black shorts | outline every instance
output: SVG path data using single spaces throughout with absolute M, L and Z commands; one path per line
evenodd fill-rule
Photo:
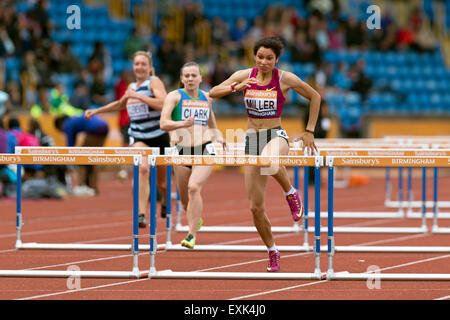
M 197 146 L 192 146 L 187 147 L 176 145 L 176 149 L 177 149 L 179 155 L 216 155 L 216 151 L 214 146 L 211 141 L 208 141 L 201 145 Z M 190 166 L 186 165 L 185 167 L 192 169 L 192 166 Z
M 159 147 L 160 151 L 160 155 L 164 155 L 164 150 L 166 147 L 170 147 L 170 137 L 168 133 L 165 133 L 157 137 L 149 139 L 143 139 L 137 138 L 130 136 L 129 139 L 129 145 L 131 146 L 137 142 L 141 142 L 145 144 L 149 147 L 155 148 Z
M 277 137 L 281 137 L 281 138 L 285 139 L 289 146 L 288 137 L 285 131 L 280 126 L 270 129 L 251 132 L 247 132 L 245 138 L 245 155 L 260 155 L 262 151 L 269 141 Z

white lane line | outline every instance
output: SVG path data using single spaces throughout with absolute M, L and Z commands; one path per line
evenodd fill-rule
M 109 284 L 96 286 L 94 287 L 81 288 L 76 290 L 69 290 L 58 292 L 51 293 L 22 298 L 16 299 L 14 300 L 29 300 L 43 298 L 59 295 L 78 292 L 91 290 L 98 289 L 115 286 L 125 284 L 133 283 L 148 280 L 150 279 L 146 278 L 144 279 L 139 279 Z
M 317 281 L 312 283 L 308 283 L 294 286 L 277 289 L 274 290 L 264 291 L 248 295 L 236 297 L 228 299 L 229 300 L 239 300 L 268 294 L 280 292 L 289 290 L 301 287 L 310 286 L 308 285 L 318 284 L 322 283 L 329 282 L 328 280 L 320 280 L 322 281 Z M 442 259 L 450 257 L 450 255 L 446 255 L 444 256 L 435 257 L 427 259 L 419 260 L 418 260 L 407 263 L 402 264 L 383 268 L 379 270 L 382 271 L 398 268 L 426 262 Z M 447 298 L 449 297 L 445 297 L 443 298 Z

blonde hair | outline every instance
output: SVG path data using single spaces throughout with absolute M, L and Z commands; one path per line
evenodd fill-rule
M 153 65 L 152 60 L 152 56 L 151 52 L 147 51 L 140 50 L 140 51 L 135 52 L 133 56 L 133 62 L 135 58 L 140 55 L 144 56 L 148 59 L 150 67 L 150 74 L 151 76 L 155 74 Z

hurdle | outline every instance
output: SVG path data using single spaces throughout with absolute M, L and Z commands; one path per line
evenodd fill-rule
M 297 279 L 324 279 L 324 276 L 320 270 L 320 253 L 322 250 L 320 243 L 320 203 L 317 203 L 315 214 L 315 224 L 314 245 L 313 250 L 315 258 L 315 265 L 313 273 L 289 273 L 277 274 L 238 272 L 189 272 L 157 271 L 155 265 L 156 248 L 153 246 L 150 255 L 150 268 L 148 277 L 155 279 Z M 302 157 L 296 156 L 263 157 L 261 156 L 224 156 L 220 157 L 214 156 L 149 156 L 149 162 L 152 166 L 163 165 L 225 165 L 230 166 L 253 165 L 266 165 L 269 163 L 275 163 L 280 165 L 293 166 L 298 164 L 297 161 L 292 161 L 292 159 L 302 159 Z M 428 249 L 419 247 L 401 247 L 397 246 L 393 247 L 383 246 L 379 247 L 361 246 L 342 246 L 338 250 L 352 252 L 450 252 L 450 247 L 429 247 Z M 332 268 L 332 254 L 338 249 L 334 245 L 332 209 L 329 205 L 329 214 L 328 235 L 329 268 L 325 275 L 329 280 L 340 279 L 361 279 L 362 276 L 352 275 L 346 278 L 347 272 L 335 273 Z M 410 277 L 402 275 L 390 274 L 392 280 L 400 279 L 405 280 L 434 280 L 437 278 L 446 280 L 450 280 L 450 276 L 444 275 L 415 275 L 415 277 Z M 155 224 L 152 229 L 150 241 L 156 243 L 156 237 L 155 233 L 156 227 L 156 208 L 151 208 L 151 224 Z M 203 246 L 203 250 L 215 250 L 219 248 L 213 246 L 207 247 Z M 329 186 L 329 200 L 333 195 L 332 190 Z M 395 157 L 393 158 L 409 159 L 415 157 Z M 446 163 L 450 161 L 448 157 L 442 157 Z M 333 181 L 333 174 L 329 174 L 329 181 Z M 170 246 L 166 245 L 166 251 L 171 249 Z M 226 251 L 231 247 L 222 246 Z M 261 249 L 256 246 L 253 248 L 246 248 L 249 249 Z M 157 196 L 153 188 L 153 197 Z M 359 157 L 359 159 L 364 158 L 375 158 L 373 157 Z M 152 186 L 157 182 L 153 181 Z M 315 199 L 320 199 L 320 196 Z M 304 156 L 303 159 L 308 158 Z M 318 191 L 320 195 L 320 188 Z
M 42 270 L 0 270 L 0 277 L 46 277 L 51 278 L 72 277 L 95 278 L 139 278 L 147 275 L 147 271 L 141 272 L 138 265 L 139 239 L 138 227 L 139 165 L 142 161 L 142 155 L 138 155 L 86 154 L 54 154 L 50 155 L 46 154 L 0 154 L 0 164 L 13 164 L 17 165 L 17 174 L 16 231 L 16 249 L 63 249 L 82 250 L 88 247 L 92 250 L 93 246 L 70 244 L 65 245 L 39 244 L 34 243 L 28 244 L 22 243 L 21 234 L 23 223 L 21 208 L 21 169 L 24 164 L 65 165 L 133 165 L 133 203 L 132 216 L 133 220 L 131 245 L 126 247 L 131 251 L 133 258 L 132 267 L 131 271 L 103 271 L 69 270 L 65 271 L 55 270 L 50 271 Z M 123 250 L 123 246 L 114 248 L 106 245 L 97 246 L 97 250 Z
M 305 280 L 322 279 L 322 274 L 320 270 L 320 217 L 315 218 L 316 229 L 317 231 L 314 237 L 314 245 L 313 249 L 315 257 L 315 267 L 313 273 L 285 273 L 275 274 L 271 273 L 225 272 L 184 272 L 162 271 L 157 271 L 155 266 L 156 248 L 156 207 L 151 206 L 150 230 L 150 266 L 148 277 L 154 279 L 258 279 L 276 279 Z M 311 156 L 294 157 L 286 156 L 267 157 L 263 156 L 246 156 L 242 155 L 234 156 L 225 155 L 219 156 L 208 156 L 166 155 L 162 156 L 152 155 L 148 156 L 151 168 L 156 168 L 156 166 L 193 165 L 241 166 L 246 165 L 266 167 L 271 165 L 296 166 L 314 165 L 316 168 L 316 174 L 320 174 L 320 166 L 323 165 L 323 157 Z M 320 189 L 317 190 L 316 204 L 317 214 L 320 210 Z M 176 246 L 166 243 L 165 251 L 176 250 Z M 156 186 L 156 177 L 151 175 L 151 186 Z M 151 198 L 156 198 L 156 189 L 151 187 Z M 167 215 L 171 218 L 171 212 L 168 207 Z
M 50 156 L 53 155 L 65 156 L 76 155 L 128 155 L 126 156 L 135 155 L 142 157 L 154 154 L 159 154 L 159 148 L 145 148 L 123 147 L 15 147 L 15 154 L 20 155 Z M 128 251 L 132 250 L 132 246 L 128 244 L 88 244 L 66 243 L 62 244 L 58 243 L 39 243 L 33 242 L 23 243 L 20 239 L 20 231 L 17 235 L 15 248 L 18 250 L 23 249 L 48 250 L 96 250 L 100 251 L 104 250 L 113 251 Z M 17 170 L 17 179 L 18 183 L 16 191 L 17 195 L 16 203 L 18 215 L 18 219 L 20 219 L 20 225 L 23 226 L 23 217 L 21 211 L 21 187 L 20 185 L 22 180 L 21 175 L 21 170 L 22 166 L 20 165 Z M 133 186 L 139 181 L 135 172 L 138 164 L 133 167 Z M 150 251 L 150 245 L 141 245 L 141 250 Z M 103 164 L 117 165 L 111 162 Z M 138 160 L 140 165 L 142 160 Z M 60 164 L 53 162 L 50 164 Z M 164 244 L 159 247 L 163 248 Z M 134 204 L 138 208 L 138 204 Z M 64 164 L 71 164 L 69 163 L 61 163 Z M 122 163 L 117 164 L 122 166 Z
M 433 274 L 429 273 L 419 274 L 411 274 L 397 273 L 381 274 L 380 272 L 354 273 L 335 273 L 333 267 L 333 259 L 336 250 L 334 237 L 333 196 L 333 182 L 334 168 L 343 166 L 384 167 L 397 167 L 406 163 L 410 166 L 415 167 L 450 167 L 450 156 L 426 157 L 415 156 L 403 157 L 389 157 L 385 156 L 371 157 L 326 157 L 326 163 L 329 172 L 328 181 L 328 214 L 327 237 L 328 269 L 326 275 L 326 280 L 439 280 L 450 280 L 450 274 Z M 384 247 L 378 247 L 374 246 L 372 251 L 366 252 L 384 252 Z M 441 252 L 449 252 L 450 247 L 440 247 Z M 420 250 L 422 247 L 411 247 L 411 249 Z
M 450 155 L 450 149 L 437 150 L 424 148 L 428 145 L 421 145 L 421 148 L 413 148 L 409 145 L 402 146 L 398 149 L 398 145 L 390 146 L 384 144 L 384 148 L 332 148 L 319 150 L 319 156 L 416 156 L 420 155 L 437 156 L 446 156 Z M 422 227 L 412 228 L 407 228 L 403 227 L 395 228 L 368 227 L 364 228 L 344 227 L 336 227 L 335 232 L 358 233 L 362 232 L 367 233 L 423 233 L 427 231 L 424 221 Z M 380 211 L 376 212 L 371 211 L 367 212 L 355 212 L 351 211 L 335 212 L 335 218 L 389 218 L 398 219 L 412 216 L 405 216 L 403 206 L 400 206 L 399 210 L 395 212 Z M 257 232 L 255 227 L 247 226 L 203 226 L 199 232 Z M 308 188 L 304 187 L 304 198 L 305 216 L 303 230 L 305 236 L 304 245 L 295 249 L 302 250 L 308 247 L 307 232 L 314 232 L 314 227 L 308 227 Z M 272 232 L 300 232 L 297 224 L 292 227 L 272 226 Z M 297 145 L 289 150 L 289 156 L 304 156 L 303 150 Z M 178 210 L 177 223 L 175 231 L 182 232 L 188 232 L 188 226 L 182 226 L 180 222 L 180 213 Z M 298 190 L 298 167 L 294 167 L 294 186 Z M 308 168 L 305 166 L 304 186 L 308 186 Z M 235 145 L 233 151 L 238 154 L 242 154 L 243 150 L 239 145 Z M 437 174 L 435 174 L 435 181 L 434 196 L 437 197 Z M 433 227 L 433 231 L 439 233 L 445 230 L 441 228 Z M 437 227 L 437 218 L 443 215 L 430 215 L 435 221 Z M 249 250 L 254 247 L 245 248 L 238 246 L 235 250 Z M 184 249 L 180 246 L 170 247 L 177 250 Z M 327 217 L 327 212 L 321 212 L 321 217 Z M 399 192 L 399 202 L 403 202 L 401 196 L 402 192 Z M 165 153 L 170 155 L 172 151 L 167 148 Z M 423 219 L 423 214 L 414 217 Z M 433 207 L 438 203 L 436 199 L 433 203 Z M 321 232 L 326 232 L 326 228 L 322 228 Z M 395 150 L 389 149 L 395 146 Z M 423 193 L 425 194 L 425 190 L 423 187 Z

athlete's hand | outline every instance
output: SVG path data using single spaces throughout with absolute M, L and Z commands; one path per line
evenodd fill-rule
M 314 141 L 314 136 L 312 133 L 308 132 L 303 132 L 298 140 L 302 140 L 303 144 L 302 148 L 304 153 L 306 148 L 307 154 L 310 155 L 318 154 L 318 149 Z
M 190 117 L 185 120 L 184 121 L 184 127 L 190 127 L 194 125 L 194 117 Z
M 94 116 L 96 112 L 95 113 L 95 109 L 89 109 L 85 111 L 84 116 L 86 119 L 90 120 L 92 116 Z
M 234 87 L 237 92 L 242 91 L 248 88 L 253 84 L 256 84 L 257 82 L 256 78 L 248 78 L 243 81 L 235 85 L 235 87 Z

